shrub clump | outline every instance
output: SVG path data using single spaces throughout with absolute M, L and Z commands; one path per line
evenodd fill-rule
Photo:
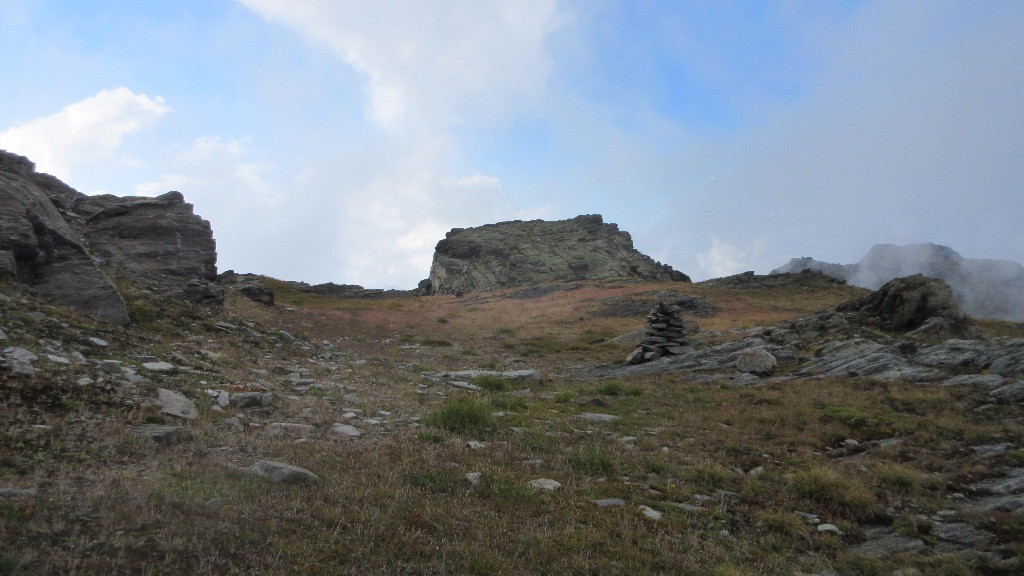
M 572 468 L 578 472 L 589 475 L 596 476 L 605 476 L 613 474 L 616 468 L 614 461 L 608 456 L 595 447 L 590 447 L 572 452 L 569 457 L 569 462 Z
M 426 424 L 454 433 L 480 433 L 488 431 L 492 426 L 492 422 L 489 408 L 485 405 L 466 397 L 458 397 L 446 403 L 436 411 L 429 414 L 425 420 Z
M 510 383 L 508 379 L 492 374 L 481 374 L 471 379 L 472 384 L 489 391 L 502 392 L 508 390 Z

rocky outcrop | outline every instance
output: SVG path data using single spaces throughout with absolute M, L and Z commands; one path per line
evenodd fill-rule
M 223 301 L 223 290 L 212 281 L 216 279 L 216 251 L 209 223 L 195 215 L 180 193 L 172 192 L 156 198 L 121 198 L 113 196 L 85 196 L 50 175 L 36 173 L 34 164 L 23 157 L 0 150 L 0 281 L 14 281 L 27 287 L 30 291 L 59 303 L 80 309 L 103 320 L 118 324 L 128 323 L 128 316 L 123 299 L 106 273 L 112 270 L 121 271 L 137 282 L 162 293 L 205 304 L 220 305 Z
M 862 260 L 855 264 L 845 265 L 818 261 L 809 257 L 795 258 L 785 265 L 772 271 L 771 274 L 799 272 L 805 270 L 816 271 L 861 287 L 875 290 L 894 278 L 916 274 L 941 279 L 950 285 L 957 302 L 966 313 L 976 317 L 1001 319 L 1020 322 L 1024 320 L 1024 266 L 1011 261 L 965 258 L 949 247 L 927 243 L 903 246 L 884 244 L 874 246 Z
M 429 278 L 419 285 L 420 294 L 450 294 L 534 284 L 617 278 L 632 278 L 653 281 L 689 281 L 689 277 L 642 254 L 634 248 L 630 235 L 613 224 L 606 224 L 600 215 L 586 215 L 562 221 L 511 221 L 464 229 L 454 228 L 437 244 Z
M 217 279 L 216 248 L 210 223 L 194 214 L 192 204 L 186 203 L 181 192 L 169 192 L 155 198 L 100 196 L 83 196 L 75 200 L 74 211 L 82 216 L 82 229 L 94 255 L 106 260 L 115 267 L 126 271 L 135 279 L 166 295 L 193 300 L 214 300 L 210 304 L 223 303 L 222 291 L 212 285 Z
M 103 320 L 117 324 L 128 323 L 128 315 L 124 301 L 108 277 L 98 269 L 89 252 L 82 234 L 68 223 L 48 194 L 47 182 L 34 172 L 34 165 L 25 158 L 0 151 L 0 266 L 5 274 L 0 280 L 16 281 L 27 286 L 33 292 L 53 300 L 85 311 Z
M 956 303 L 950 286 L 941 280 L 917 274 L 892 280 L 871 294 L 840 305 L 836 311 L 857 313 L 862 320 L 877 324 L 885 330 L 905 332 L 917 331 L 921 335 L 942 338 L 976 338 L 980 336 L 980 330 L 974 321 L 962 313 Z

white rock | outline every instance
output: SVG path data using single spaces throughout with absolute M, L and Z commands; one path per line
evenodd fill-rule
M 81 377 L 76 380 L 76 384 L 80 386 L 88 386 L 94 383 L 94 379 L 87 377 Z
M 474 391 L 481 391 L 482 389 L 481 387 L 471 384 L 467 382 L 457 381 L 453 381 L 449 383 L 455 387 L 467 390 Z
M 354 426 L 342 423 L 334 423 L 332 426 L 332 432 L 346 437 L 357 438 L 362 435 L 362 431 Z
M 216 397 L 216 401 L 218 406 L 222 408 L 228 407 L 230 403 L 230 394 L 226 391 L 218 391 Z
M 575 416 L 578 418 L 589 421 L 596 422 L 609 422 L 620 419 L 619 417 L 614 415 L 597 413 L 583 413 Z
M 170 415 L 187 419 L 194 419 L 199 415 L 195 405 L 192 400 L 177 392 L 161 388 L 158 388 L 158 398 L 157 403 L 162 412 Z
M 834 524 L 823 523 L 818 525 L 816 529 L 820 533 L 830 533 L 840 535 L 842 535 L 842 531 Z
M 17 347 L 4 348 L 3 352 L 9 359 L 16 362 L 29 363 L 33 362 L 39 359 L 37 355 L 26 349 Z
M 87 337 L 87 341 L 93 345 L 99 347 L 108 347 L 109 343 L 102 339 L 95 337 Z
M 483 473 L 475 472 L 471 472 L 466 474 L 466 480 L 470 482 L 471 484 L 476 485 L 480 482 Z
M 467 443 L 469 449 L 477 450 L 482 449 L 486 447 L 486 443 L 473 440 L 467 441 Z
M 735 364 L 737 369 L 742 372 L 748 373 L 769 374 L 777 367 L 778 363 L 777 359 L 770 353 L 762 348 L 749 348 L 739 352 L 736 359 Z
M 312 425 L 300 423 L 282 422 L 275 422 L 270 424 L 270 427 L 284 430 L 299 431 L 308 431 L 313 429 Z
M 663 515 L 664 514 L 652 508 L 645 505 L 641 505 L 637 508 L 639 508 L 643 515 L 653 520 L 660 520 Z
M 60 364 L 69 365 L 71 364 L 71 361 L 67 358 L 58 355 L 50 354 L 45 354 L 46 358 L 53 362 Z
M 265 478 L 276 483 L 296 483 L 309 482 L 319 480 L 318 476 L 312 472 L 304 468 L 284 463 L 264 460 L 257 462 L 249 467 L 239 469 Z
M 148 371 L 160 373 L 171 373 L 175 371 L 175 366 L 167 362 L 161 361 L 157 362 L 147 362 L 142 364 L 142 367 Z
M 5 341 L 9 338 L 7 336 L 6 333 L 2 330 L 4 329 L 0 329 L 0 342 Z
M 532 480 L 529 483 L 531 486 L 539 490 L 546 491 L 556 491 L 562 489 L 562 484 L 552 479 L 541 478 Z

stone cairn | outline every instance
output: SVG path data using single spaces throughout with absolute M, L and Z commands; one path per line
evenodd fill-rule
M 684 308 L 676 304 L 668 304 L 660 301 L 647 317 L 648 325 L 639 347 L 629 354 L 626 360 L 628 364 L 638 364 L 656 359 L 665 356 L 686 354 L 694 350 L 687 336 L 699 332 L 698 322 L 682 318 Z

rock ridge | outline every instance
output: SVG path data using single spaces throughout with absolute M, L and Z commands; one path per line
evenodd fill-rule
M 559 221 L 509 221 L 469 228 L 453 228 L 436 246 L 429 277 L 420 283 L 419 292 L 423 294 L 454 294 L 476 290 L 490 290 L 524 285 L 618 278 L 632 278 L 651 281 L 690 281 L 688 276 L 654 260 L 635 249 L 630 235 L 612 223 L 605 223 L 601 215 L 582 215 L 571 219 Z

